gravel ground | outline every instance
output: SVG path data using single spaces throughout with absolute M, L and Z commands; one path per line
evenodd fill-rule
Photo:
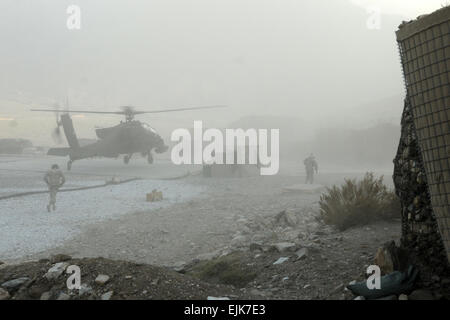
M 57 203 L 57 211 L 48 213 L 46 207 L 48 200 L 48 194 L 41 194 L 9 199 L 0 201 L 0 257 L 5 261 L 22 258 L 53 247 L 81 233 L 86 227 L 98 223 L 105 223 L 109 220 L 114 219 L 131 212 L 146 211 L 164 208 L 177 203 L 184 202 L 200 194 L 203 190 L 202 186 L 193 187 L 183 182 L 175 181 L 140 180 L 117 185 L 113 185 L 102 188 L 62 193 L 58 194 Z M 163 201 L 151 203 L 145 201 L 145 194 L 154 189 L 162 191 L 165 198 Z M 83 185 L 97 184 L 99 181 L 84 181 Z
M 269 218 L 286 209 L 301 211 L 306 217 L 312 212 L 317 213 L 317 204 L 321 194 L 300 194 L 283 192 L 283 187 L 297 184 L 303 180 L 302 176 L 281 176 L 259 177 L 244 178 L 206 179 L 199 176 L 192 176 L 176 182 L 200 191 L 195 198 L 173 204 L 167 207 L 125 214 L 113 219 L 91 224 L 83 228 L 83 232 L 67 241 L 54 244 L 53 248 L 29 257 L 36 259 L 63 252 L 75 257 L 99 257 L 165 266 L 178 266 L 200 257 L 208 256 L 215 252 L 233 249 L 243 241 L 248 244 L 262 236 L 256 232 L 247 233 L 246 221 L 252 221 L 261 218 Z M 326 185 L 343 181 L 347 175 L 319 175 L 317 182 Z M 318 226 L 317 222 L 310 221 L 302 227 L 303 232 L 312 233 Z
M 232 178 L 228 179 L 207 179 L 197 176 L 173 182 L 190 186 L 189 192 L 199 190 L 196 197 L 177 202 L 168 207 L 154 208 L 150 210 L 125 214 L 113 220 L 104 220 L 100 223 L 92 224 L 85 228 L 84 232 L 54 248 L 33 257 L 40 258 L 56 253 L 64 252 L 75 257 L 101 257 L 170 266 L 190 261 L 200 255 L 228 247 L 243 225 L 242 220 L 257 216 L 261 217 L 273 215 L 287 208 L 298 208 L 309 207 L 319 200 L 319 194 L 296 195 L 282 192 L 283 186 L 298 182 L 298 177 L 255 177 L 243 179 Z

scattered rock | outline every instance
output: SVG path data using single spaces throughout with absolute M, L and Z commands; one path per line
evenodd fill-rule
M 274 247 L 280 252 L 284 252 L 290 250 L 292 250 L 296 245 L 295 243 L 287 242 L 280 242 L 282 243 L 278 243 L 274 244 Z
M 299 223 L 299 219 L 298 215 L 294 212 L 290 210 L 283 210 L 275 216 L 275 222 L 277 225 L 294 227 Z
M 55 264 L 59 262 L 65 262 L 71 260 L 72 258 L 71 256 L 64 254 L 57 254 L 52 256 L 51 257 L 49 261 L 51 262 L 49 263 Z
M 204 260 L 209 260 L 213 259 L 217 257 L 221 254 L 221 250 L 217 250 L 215 251 L 198 255 L 196 258 L 197 259 L 201 261 Z M 185 264 L 187 263 L 182 262 Z M 178 263 L 180 263 L 179 261 Z
M 66 269 L 69 265 L 67 262 L 60 262 L 53 265 L 44 276 L 48 280 L 54 280 L 58 278 Z
M 251 239 L 254 243 L 258 243 L 259 241 L 259 243 L 264 242 L 264 241 L 266 238 L 267 237 L 263 234 L 256 234 L 252 236 Z
M 436 275 L 433 275 L 431 279 L 432 281 L 437 283 L 440 282 L 440 277 Z
M 408 300 L 408 296 L 405 294 L 400 294 L 398 298 L 398 300 Z
M 82 296 L 86 294 L 89 294 L 94 290 L 86 284 L 81 284 L 81 286 L 79 290 L 79 295 Z
M 110 300 L 112 297 L 114 293 L 113 291 L 109 291 L 107 292 L 102 295 L 101 296 L 101 300 Z
M 172 267 L 173 270 L 180 273 L 184 273 L 186 266 L 186 262 L 182 261 L 179 261 L 175 263 Z
M 208 295 L 207 300 L 230 300 L 230 298 L 226 297 L 217 297 L 209 296 Z
M 47 285 L 37 285 L 31 287 L 28 292 L 29 296 L 34 299 L 39 299 L 42 295 L 42 294 L 50 289 L 51 288 Z
M 287 261 L 288 259 L 289 261 L 289 257 L 281 257 L 272 264 L 275 265 L 281 264 Z
M 308 254 L 308 249 L 306 248 L 302 248 L 300 249 L 295 252 L 296 256 L 296 260 L 299 260 L 306 257 Z
M 104 285 L 105 284 L 109 281 L 110 277 L 107 275 L 101 274 L 97 276 L 95 280 L 95 283 L 100 285 Z
M 68 300 L 70 299 L 70 295 L 67 294 L 63 292 L 61 292 L 58 297 L 57 300 Z
M 247 237 L 243 235 L 236 235 L 231 241 L 231 245 L 234 246 L 241 246 L 248 241 Z
M 239 224 L 244 225 L 248 223 L 248 220 L 244 218 L 239 218 L 236 222 Z
M 14 279 L 3 283 L 1 286 L 2 287 L 8 290 L 14 290 L 18 288 L 31 279 L 27 277 L 22 277 L 20 278 Z
M 398 266 L 395 242 L 391 242 L 387 243 L 378 249 L 375 255 L 374 264 L 379 266 L 382 274 L 388 274 L 393 272 L 396 268 Z
M 434 300 L 434 298 L 432 292 L 429 291 L 424 289 L 419 289 L 414 291 L 408 296 L 409 301 L 410 300 Z
M 47 291 L 48 292 L 44 292 L 40 297 L 40 300 L 50 300 L 52 295 L 51 292 Z
M 358 296 L 353 299 L 354 300 L 366 300 L 365 297 L 361 296 Z
M 255 243 L 251 243 L 253 244 L 250 244 L 249 249 L 251 251 L 263 251 L 263 247 L 259 244 Z
M 338 293 L 339 292 L 343 290 L 344 290 L 344 284 L 341 284 L 337 286 L 333 289 L 332 294 Z
M 10 298 L 10 296 L 9 292 L 1 288 L 0 289 L 0 301 L 2 300 L 6 300 Z

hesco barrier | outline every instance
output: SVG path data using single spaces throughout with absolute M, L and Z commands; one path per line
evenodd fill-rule
M 450 94 L 449 90 L 450 54 L 450 7 L 448 6 L 429 15 L 423 16 L 414 21 L 402 24 L 396 34 L 400 52 L 407 95 L 407 100 L 410 105 L 415 132 L 424 169 L 433 211 L 449 262 L 450 260 L 450 164 L 449 158 L 450 152 Z

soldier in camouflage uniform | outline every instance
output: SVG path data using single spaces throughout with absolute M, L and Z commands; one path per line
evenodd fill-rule
M 49 204 L 46 206 L 49 213 L 51 209 L 56 210 L 56 196 L 58 191 L 60 187 L 62 187 L 65 182 L 65 178 L 62 172 L 57 164 L 54 164 L 49 171 L 45 174 L 44 179 L 49 189 Z
M 314 170 L 317 174 L 318 172 L 318 165 L 316 160 L 313 154 L 312 153 L 309 157 L 304 160 L 304 163 L 306 171 L 307 174 L 305 183 L 307 184 L 308 182 L 312 184 L 313 184 L 314 178 Z

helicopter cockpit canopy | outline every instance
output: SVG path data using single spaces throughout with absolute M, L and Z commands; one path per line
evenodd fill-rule
M 149 125 L 148 123 L 142 122 L 141 123 L 142 127 L 147 130 L 155 134 L 157 134 L 156 130 Z

